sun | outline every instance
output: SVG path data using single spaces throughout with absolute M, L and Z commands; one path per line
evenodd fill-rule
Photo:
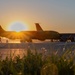
M 19 22 L 14 22 L 16 23 L 12 23 L 9 27 L 9 30 L 12 31 L 21 32 L 19 31 L 24 31 L 28 29 L 26 24 Z

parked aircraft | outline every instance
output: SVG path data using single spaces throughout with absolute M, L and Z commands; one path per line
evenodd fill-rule
M 11 39 L 20 39 L 21 41 L 22 42 L 26 42 L 24 41 L 31 42 L 32 42 L 32 39 L 37 39 L 43 41 L 47 39 L 51 40 L 53 43 L 53 40 L 58 40 L 62 42 L 66 42 L 67 40 L 71 40 L 71 42 L 74 42 L 75 38 L 75 33 L 59 33 L 55 31 L 44 31 L 39 24 L 40 23 L 35 23 L 36 27 L 36 31 L 22 31 L 18 32 L 14 31 L 5 31 L 0 25 L 0 35 L 1 37 L 5 37 Z
M 59 34 L 58 32 L 54 31 L 45 31 L 40 27 L 39 23 L 35 23 L 36 27 L 36 31 L 22 31 L 18 32 L 14 31 L 5 31 L 0 25 L 0 35 L 1 37 L 5 37 L 11 39 L 20 39 L 22 43 L 23 42 L 26 42 L 24 41 L 31 42 L 32 42 L 32 39 L 37 39 L 43 41 L 47 39 L 52 39 L 50 40 L 54 39 L 58 39 L 60 35 Z
M 43 31 L 43 30 L 37 22 L 36 24 L 36 28 L 39 33 L 40 37 L 41 36 L 43 41 L 43 38 L 45 40 L 46 39 L 50 39 L 52 43 L 53 41 L 54 40 L 59 40 L 61 42 L 65 42 L 69 40 L 69 41 L 74 42 L 75 42 L 75 33 L 59 33 L 55 31 Z M 41 34 L 42 35 L 40 35 L 40 34 Z

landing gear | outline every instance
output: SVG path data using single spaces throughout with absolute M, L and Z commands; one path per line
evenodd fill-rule
M 68 40 L 64 39 L 60 39 L 60 42 L 66 42 Z
M 51 42 L 53 42 L 53 39 L 51 39 Z
M 32 42 L 32 39 L 28 39 L 27 42 Z
M 2 41 L 0 36 L 0 38 L 0 44 Z
M 21 43 L 30 42 L 32 42 L 32 39 L 29 39 L 25 40 L 20 40 Z
M 71 42 L 75 42 L 74 38 L 71 38 Z
M 21 43 L 25 43 L 27 41 L 23 40 L 20 40 Z

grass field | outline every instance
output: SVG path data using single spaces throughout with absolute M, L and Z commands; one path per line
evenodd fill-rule
M 4 61 L 0 56 L 0 75 L 75 75 L 75 65 L 74 61 L 75 59 L 75 55 L 72 54 L 71 50 L 67 50 L 61 55 L 63 56 L 60 56 L 56 53 L 54 52 L 49 55 L 46 55 L 45 52 L 40 53 L 39 54 L 35 48 L 34 52 L 33 53 L 30 49 L 27 50 L 27 54 L 23 53 L 23 55 L 20 59 L 20 55 L 17 55 L 15 56 L 14 52 L 12 56 L 10 52 L 10 56 L 5 58 Z
M 45 43 L 40 44 L 36 43 L 37 44 L 28 44 L 24 46 L 28 48 L 22 49 L 12 49 L 9 47 L 10 48 L 3 50 L 4 49 L 0 49 L 0 53 L 1 51 L 0 56 L 0 75 L 75 75 L 75 45 L 74 43 L 70 44 L 72 43 L 68 43 L 68 46 L 66 42 L 65 44 L 63 43 L 56 43 L 58 44 L 52 43 L 47 43 L 43 44 Z M 4 55 L 4 59 L 3 57 Z

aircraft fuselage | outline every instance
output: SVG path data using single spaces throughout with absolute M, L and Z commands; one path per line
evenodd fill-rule
M 32 39 L 37 39 L 43 41 L 47 39 L 54 40 L 58 40 L 62 42 L 66 42 L 67 40 L 71 40 L 71 42 L 74 42 L 75 40 L 75 33 L 59 33 L 55 31 L 44 31 L 37 22 L 36 25 L 36 27 L 37 31 L 23 31 L 19 32 L 11 31 L 5 31 L 0 25 L 0 35 L 1 37 L 5 37 L 11 39 L 20 39 L 22 43 L 24 41 L 32 42 Z

